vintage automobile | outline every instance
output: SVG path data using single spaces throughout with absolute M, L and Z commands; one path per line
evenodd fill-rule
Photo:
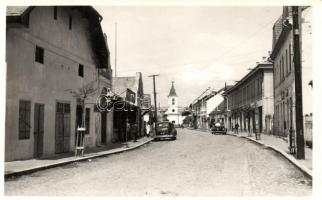
M 176 140 L 177 135 L 177 131 L 174 127 L 174 126 L 171 122 L 165 121 L 163 122 L 158 122 L 156 125 L 156 134 L 154 138 L 154 140 L 170 139 L 175 140 Z
M 222 133 L 220 134 L 225 134 L 227 133 L 227 129 L 225 128 L 224 123 L 220 122 L 216 122 L 211 128 L 211 133 L 213 134 Z

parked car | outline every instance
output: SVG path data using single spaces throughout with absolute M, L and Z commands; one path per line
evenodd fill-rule
M 216 122 L 211 128 L 211 133 L 213 134 L 222 133 L 220 134 L 225 134 L 227 133 L 227 129 L 225 128 L 224 123 L 220 122 Z
M 163 121 L 165 122 L 158 122 L 156 125 L 156 134 L 154 138 L 154 140 L 171 139 L 176 141 L 177 131 L 172 123 L 167 121 Z

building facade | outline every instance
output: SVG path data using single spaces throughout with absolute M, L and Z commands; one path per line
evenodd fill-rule
M 295 82 L 293 58 L 294 54 L 293 49 L 292 11 L 292 7 L 286 6 L 288 7 L 283 7 L 283 11 L 282 15 L 275 23 L 273 29 L 273 44 L 271 58 L 274 62 L 274 134 L 285 137 L 289 136 L 290 132 L 294 133 L 296 125 L 295 116 L 296 116 L 295 109 Z M 302 83 L 303 115 L 308 115 L 312 114 L 312 89 L 309 84 L 312 79 L 312 47 L 311 12 L 311 7 L 301 7 L 300 19 L 301 47 Z
M 225 91 L 229 90 L 232 86 L 228 85 L 224 85 L 226 86 L 214 93 L 214 94 L 207 102 L 207 111 L 209 118 L 209 126 L 210 128 L 213 124 L 214 123 L 219 122 L 223 122 L 225 125 L 225 127 L 228 127 L 227 116 L 227 112 L 226 114 L 227 108 L 227 101 L 224 97 L 223 95 Z
M 127 122 L 131 124 L 137 124 L 138 128 L 138 137 L 143 136 L 143 123 L 144 125 L 142 105 L 144 98 L 142 75 L 142 72 L 137 72 L 135 76 L 123 77 L 113 77 L 113 91 L 115 95 L 119 97 L 118 103 L 114 107 L 113 112 L 114 110 L 114 129 L 113 140 L 114 142 L 121 141 L 126 141 L 134 138 L 130 134 L 126 135 L 126 124 Z M 121 109 L 117 109 L 118 106 Z
M 5 161 L 47 156 L 58 153 L 73 151 L 75 146 L 75 136 L 77 125 L 80 120 L 78 116 L 82 109 L 77 98 L 72 95 L 71 91 L 78 91 L 85 87 L 97 92 L 85 100 L 86 106 L 86 117 L 85 121 L 86 129 L 85 143 L 86 147 L 93 147 L 99 144 L 109 142 L 112 130 L 112 113 L 106 113 L 94 112 L 94 103 L 99 92 L 106 88 L 111 88 L 111 71 L 109 61 L 109 53 L 100 24 L 102 18 L 93 7 L 85 6 L 80 7 L 74 6 L 57 6 L 34 7 L 23 6 L 19 7 L 7 7 L 6 48 L 7 79 L 6 98 L 6 108 Z
M 244 131 L 255 133 L 270 133 L 272 130 L 273 108 L 273 64 L 267 61 L 263 61 L 262 63 L 258 63 L 256 67 L 254 68 L 236 84 L 228 90 L 223 94 L 227 99 L 227 125 L 228 130 L 232 130 L 238 123 L 239 130 Z

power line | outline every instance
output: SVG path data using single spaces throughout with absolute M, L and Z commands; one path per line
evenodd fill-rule
M 238 44 L 232 47 L 232 48 L 225 51 L 221 54 L 215 58 L 214 59 L 204 60 L 205 62 L 214 61 L 220 60 L 225 55 L 228 53 L 232 52 L 234 50 L 242 44 L 247 41 L 257 36 L 257 33 L 261 31 L 273 22 L 276 19 L 271 19 L 270 21 L 266 23 L 262 26 L 258 27 L 260 28 L 258 29 L 251 34 L 245 39 L 237 43 Z M 193 62 L 189 63 L 187 64 L 193 64 Z M 203 62 L 202 60 L 201 62 Z

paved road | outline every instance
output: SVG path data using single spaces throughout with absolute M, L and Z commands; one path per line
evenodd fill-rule
M 83 162 L 38 172 L 5 182 L 5 195 L 95 195 L 118 196 L 236 196 L 254 195 L 259 196 L 294 195 L 298 196 L 311 195 L 311 181 L 305 178 L 303 174 L 287 161 L 274 152 L 263 148 L 246 140 L 232 136 L 214 135 L 207 133 L 184 129 L 178 131 L 178 139 L 174 141 L 168 141 L 154 142 L 133 151 L 114 155 L 104 158 L 95 159 L 90 162 Z

